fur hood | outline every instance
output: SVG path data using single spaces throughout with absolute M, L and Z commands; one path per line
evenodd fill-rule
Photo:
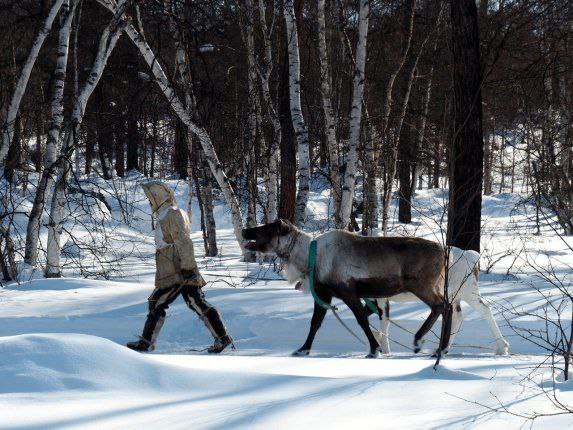
M 146 195 L 150 202 L 152 210 L 154 214 L 159 214 L 162 209 L 177 205 L 173 190 L 166 184 L 160 181 L 151 181 L 141 185 Z

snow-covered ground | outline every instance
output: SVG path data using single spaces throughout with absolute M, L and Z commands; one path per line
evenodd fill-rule
M 567 278 L 573 258 L 565 243 L 547 228 L 537 237 L 526 205 L 518 205 L 520 196 L 505 194 L 484 198 L 484 232 L 482 266 L 480 289 L 493 310 L 510 345 L 511 356 L 493 356 L 493 341 L 485 322 L 469 308 L 455 346 L 436 371 L 429 354 L 437 337 L 430 333 L 424 353 L 417 356 L 405 347 L 391 342 L 393 353 L 375 360 L 363 359 L 367 348 L 347 333 L 332 315 L 328 315 L 308 359 L 289 356 L 306 338 L 313 306 L 312 299 L 286 284 L 269 264 L 242 263 L 224 205 L 216 206 L 221 257 L 203 259 L 198 210 L 194 210 L 194 244 L 199 263 L 207 282 L 206 297 L 220 309 L 238 348 L 215 357 L 199 351 L 213 342 L 200 320 L 179 299 L 171 306 L 155 352 L 141 355 L 121 346 L 140 333 L 146 314 L 146 300 L 153 288 L 153 251 L 148 210 L 140 192 L 127 186 L 124 195 L 137 203 L 131 210 L 131 227 L 109 221 L 113 234 L 107 239 L 116 256 L 111 280 L 78 278 L 74 258 L 85 258 L 81 249 L 70 259 L 63 279 L 34 279 L 0 289 L 0 428 L 212 428 L 412 428 L 519 428 L 526 420 L 513 414 L 491 412 L 502 404 L 515 414 L 557 412 L 543 390 L 553 393 L 551 372 L 545 368 L 535 369 L 545 358 L 543 349 L 515 335 L 505 319 L 526 329 L 541 329 L 544 323 L 533 315 L 541 309 L 545 300 L 532 286 L 552 293 L 551 284 L 538 278 L 534 269 L 552 263 L 556 275 Z M 414 223 L 406 228 L 395 223 L 394 234 L 415 234 L 440 240 L 444 192 L 422 190 L 415 200 Z M 410 332 L 418 329 L 427 314 L 427 308 L 419 303 L 394 304 L 390 316 Z M 311 196 L 309 228 L 317 231 L 328 224 L 328 191 L 314 189 Z M 573 426 L 573 414 L 537 418 L 533 427 L 561 429 Z M 573 406 L 573 384 L 555 379 L 555 394 L 565 403 Z M 403 345 L 412 344 L 412 334 L 392 326 L 390 336 Z M 355 332 L 361 333 L 350 312 L 341 305 L 340 316 Z M 118 203 L 110 197 L 112 213 L 101 218 L 119 219 Z M 517 317 L 501 310 L 511 306 L 532 314 Z M 89 225 L 76 226 L 77 239 L 90 233 Z M 180 184 L 177 193 L 182 203 L 186 189 Z

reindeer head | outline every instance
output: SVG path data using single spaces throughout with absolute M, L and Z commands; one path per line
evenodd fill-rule
M 288 221 L 279 219 L 271 223 L 260 226 L 242 230 L 242 235 L 244 239 L 249 241 L 244 246 L 246 249 L 263 253 L 280 252 L 280 238 L 296 231 L 296 228 Z

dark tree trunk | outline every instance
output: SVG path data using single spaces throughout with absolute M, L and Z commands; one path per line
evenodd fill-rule
M 439 188 L 439 180 L 441 172 L 440 159 L 441 159 L 440 154 L 441 150 L 440 149 L 440 140 L 439 138 L 435 140 L 434 147 L 432 170 L 432 188 Z
M 115 170 L 118 177 L 124 177 L 125 173 L 125 135 L 126 137 L 125 128 L 125 122 L 123 118 L 115 124 L 114 138 L 115 142 L 114 148 L 115 152 Z
M 487 195 L 491 195 L 493 190 L 492 168 L 493 160 L 493 135 L 485 139 L 484 144 L 484 180 L 483 178 L 484 194 Z
M 112 138 L 112 134 L 104 128 L 105 129 L 98 129 L 100 130 L 97 135 L 98 145 L 98 155 L 99 155 L 103 178 L 106 180 L 111 180 L 111 175 L 108 160 L 108 156 L 107 154 L 109 142 Z
M 174 148 L 173 149 L 173 166 L 174 170 L 178 175 L 179 179 L 186 179 L 188 176 L 188 148 L 187 141 L 188 143 L 187 129 L 183 123 L 177 118 L 176 124 Z
M 481 209 L 483 166 L 483 153 L 481 76 L 478 20 L 475 0 L 451 0 L 451 24 L 452 32 L 454 97 L 453 102 L 453 119 L 454 131 L 450 151 L 450 195 L 448 215 L 448 244 L 467 250 L 472 249 L 480 252 Z
M 86 131 L 85 160 L 85 169 L 84 171 L 86 175 L 90 175 L 94 158 L 95 148 L 95 143 L 97 140 L 97 130 L 95 124 L 91 123 L 87 124 Z
M 97 102 L 99 109 L 96 115 L 97 135 L 98 153 L 103 177 L 106 181 L 111 179 L 111 170 L 109 161 L 111 153 L 113 138 L 113 132 L 112 127 L 109 121 L 111 116 L 109 108 L 109 104 L 105 102 L 106 95 L 104 92 L 104 86 L 100 84 L 96 90 Z
M 157 127 L 157 118 L 153 119 L 152 127 L 151 150 L 150 158 L 149 177 L 153 178 L 155 171 L 155 163 L 157 147 L 158 139 L 159 139 Z
M 139 133 L 137 121 L 137 113 L 135 110 L 131 110 L 128 112 L 127 123 L 127 170 L 139 170 L 139 156 L 138 152 L 139 140 Z
M 399 184 L 400 182 L 398 193 L 399 205 L 398 218 L 399 222 L 406 223 L 410 223 L 412 218 L 411 213 L 412 183 L 411 175 L 413 170 L 414 162 L 414 149 L 415 143 L 413 139 L 411 126 L 402 127 L 398 145 L 398 156 L 399 164 L 398 168 Z M 406 122 L 410 124 L 412 119 L 410 114 Z
M 19 114 L 16 118 L 14 129 L 14 133 L 12 141 L 10 144 L 8 153 L 6 158 L 5 165 L 5 176 L 8 182 L 13 183 L 16 181 L 15 170 L 21 167 L 22 150 L 21 133 L 21 118 Z
M 282 56 L 283 60 L 280 66 L 279 99 L 279 114 L 282 132 L 282 136 L 280 148 L 281 164 L 280 172 L 281 180 L 280 184 L 279 209 L 278 214 L 279 218 L 286 219 L 294 221 L 296 202 L 296 173 L 297 169 L 296 156 L 296 142 L 292 123 L 290 115 L 289 94 L 289 89 L 288 52 L 285 38 L 281 37 L 283 54 Z
M 44 121 L 41 108 L 37 110 L 39 111 L 36 114 L 37 119 L 36 128 L 36 147 L 32 155 L 32 157 L 36 173 L 37 172 L 41 172 L 42 168 L 42 163 L 44 156 L 44 150 L 42 140 L 44 133 Z

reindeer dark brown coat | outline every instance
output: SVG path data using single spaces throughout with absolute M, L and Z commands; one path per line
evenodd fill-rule
M 363 309 L 360 299 L 390 297 L 403 292 L 411 292 L 430 307 L 431 313 L 414 337 L 414 351 L 419 352 L 419 341 L 430 329 L 441 313 L 446 326 L 446 333 L 450 334 L 451 320 L 451 306 L 447 305 L 444 295 L 445 254 L 443 247 L 434 242 L 419 238 L 379 237 L 366 237 L 339 230 L 333 230 L 318 236 L 315 275 L 315 292 L 324 301 L 329 304 L 334 296 L 339 298 L 350 308 L 370 342 L 369 358 L 379 354 L 379 344 L 369 327 L 367 316 Z M 308 284 L 309 246 L 311 237 L 286 221 L 279 220 L 263 226 L 243 230 L 243 237 L 250 242 L 245 247 L 264 253 L 275 252 L 285 263 L 287 280 L 292 283 L 299 281 Z M 316 302 L 307 341 L 296 351 L 295 355 L 307 355 L 311 348 L 315 335 L 327 311 Z M 444 350 L 449 340 L 446 334 L 439 348 Z

